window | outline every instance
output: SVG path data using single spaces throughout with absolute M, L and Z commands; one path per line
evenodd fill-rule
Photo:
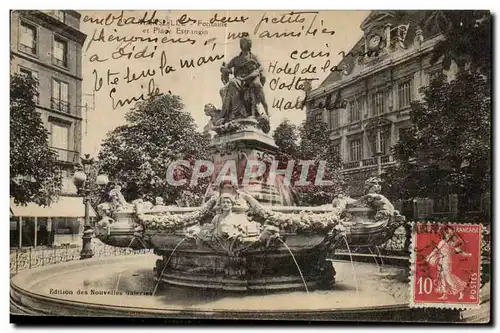
M 355 122 L 360 121 L 361 117 L 361 112 L 360 103 L 356 100 L 352 100 L 354 101 L 350 101 L 348 105 L 349 117 L 349 122 L 351 123 Z
M 20 74 L 21 74 L 32 77 L 33 78 L 38 82 L 38 73 L 21 67 L 19 70 Z M 37 95 L 35 95 L 34 98 L 35 103 L 38 104 L 39 102 L 39 96 Z
M 429 84 L 434 80 L 438 78 L 443 72 L 442 70 L 434 70 L 428 73 L 428 84 Z
M 37 53 L 37 31 L 35 26 L 28 24 L 24 22 L 21 22 L 20 29 L 20 33 L 19 48 L 22 52 L 31 54 L 36 55 Z
M 74 218 L 57 217 L 53 217 L 52 219 L 53 227 L 56 235 L 57 234 L 78 234 L 79 232 L 79 223 L 78 219 Z
M 385 109 L 384 102 L 384 93 L 382 92 L 376 92 L 378 93 L 374 93 L 372 99 L 373 99 L 372 104 L 373 102 L 373 112 L 375 116 L 384 113 Z
M 62 10 L 44 10 L 44 13 L 56 19 L 61 22 L 65 23 L 65 17 L 66 19 L 65 12 Z
M 349 142 L 350 152 L 349 150 L 349 155 L 350 161 L 357 161 L 362 159 L 362 152 L 361 139 L 354 139 Z
M 330 147 L 330 153 L 335 156 L 340 154 L 340 144 L 335 144 L 331 146 Z
M 68 88 L 68 84 L 53 78 L 52 93 L 51 104 L 51 108 L 57 110 L 65 112 L 69 112 L 69 105 L 68 98 L 69 100 Z
M 323 121 L 323 118 L 322 113 L 316 113 L 314 116 L 314 122 L 319 122 Z
M 403 108 L 409 106 L 411 102 L 411 81 L 405 81 L 407 82 L 400 83 L 398 86 L 398 96 L 399 108 Z
M 59 155 L 58 159 L 64 161 L 68 160 L 69 136 L 69 127 L 64 125 L 55 123 L 51 123 L 51 147 L 55 148 Z
M 389 136 L 387 131 L 381 131 L 380 136 L 380 150 L 382 155 L 387 155 L 389 152 Z M 377 134 L 372 142 L 372 151 L 373 155 L 376 155 L 377 151 Z
M 400 128 L 399 131 L 399 140 L 402 140 L 403 138 L 408 136 L 411 135 L 411 128 Z
M 385 155 L 389 154 L 389 148 L 390 150 L 389 143 L 389 136 L 387 131 L 381 133 L 381 152 L 384 156 Z
M 330 129 L 337 129 L 339 126 L 339 110 L 332 110 L 330 113 Z
M 54 36 L 53 53 L 53 63 L 59 66 L 66 67 L 67 67 L 67 42 L 59 38 L 55 37 Z

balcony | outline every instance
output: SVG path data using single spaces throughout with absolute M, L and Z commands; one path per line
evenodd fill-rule
M 53 149 L 57 154 L 57 159 L 58 161 L 68 163 L 75 164 L 79 162 L 79 152 L 60 148 L 51 147 L 52 151 Z
M 383 155 L 385 156 L 381 156 L 381 164 L 385 164 L 393 162 L 393 155 Z
M 361 163 L 363 167 L 368 166 L 376 165 L 377 163 L 377 159 L 375 158 L 368 158 L 370 159 L 365 159 L 361 161 Z
M 52 109 L 67 113 L 70 113 L 70 104 L 69 102 L 54 98 L 51 98 L 51 107 Z
M 52 57 L 52 63 L 55 65 L 60 67 L 67 68 L 67 59 L 61 59 L 54 57 Z
M 361 167 L 361 160 L 357 160 L 359 161 L 353 161 L 344 163 L 343 165 L 343 169 L 352 169 Z
M 374 166 L 378 165 L 377 164 L 377 160 L 376 156 L 371 158 L 355 161 L 347 162 L 343 164 L 343 170 L 347 170 L 360 168 L 364 168 Z M 384 165 L 389 164 L 394 162 L 393 155 L 384 155 L 382 156 L 381 157 L 381 164 Z
M 21 52 L 33 55 L 36 55 L 37 51 L 36 50 L 36 43 L 32 43 L 34 44 L 30 46 L 22 44 L 21 45 L 20 43 L 18 48 Z

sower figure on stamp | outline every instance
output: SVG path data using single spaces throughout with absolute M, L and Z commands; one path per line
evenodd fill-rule
M 437 265 L 438 291 L 443 295 L 438 299 L 443 300 L 447 299 L 448 295 L 458 295 L 459 300 L 463 299 L 463 292 L 467 285 L 467 282 L 461 279 L 452 272 L 453 264 L 453 255 L 456 253 L 461 255 L 470 257 L 472 255 L 462 250 L 463 240 L 449 227 L 444 227 L 440 232 L 442 239 L 434 250 L 427 256 L 426 261 L 433 265 Z
M 252 42 L 246 33 L 245 37 L 240 38 L 240 43 L 241 53 L 232 59 L 227 65 L 223 64 L 221 68 L 221 78 L 225 86 L 221 89 L 222 105 L 222 117 L 229 120 L 251 117 L 249 116 L 260 117 L 257 106 L 260 103 L 264 109 L 266 117 L 268 114 L 268 108 L 263 89 L 265 82 L 265 77 L 263 74 L 263 67 L 258 59 L 251 51 Z M 233 73 L 233 77 L 229 78 L 230 73 Z

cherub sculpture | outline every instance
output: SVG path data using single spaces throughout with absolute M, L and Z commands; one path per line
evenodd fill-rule
M 210 117 L 210 119 L 206 126 L 205 124 L 204 131 L 203 129 L 204 134 L 209 134 L 211 130 L 213 132 L 214 128 L 223 124 L 224 124 L 225 120 L 221 115 L 221 110 L 217 109 L 213 104 L 209 103 L 210 104 L 206 104 L 204 108 L 204 112 L 206 116 Z

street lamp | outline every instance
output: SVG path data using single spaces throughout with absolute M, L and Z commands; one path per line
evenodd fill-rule
M 80 253 L 80 259 L 85 259 L 93 257 L 92 244 L 92 237 L 93 231 L 90 224 L 90 217 L 89 213 L 91 189 L 90 185 L 89 176 L 90 170 L 94 160 L 89 154 L 85 154 L 81 159 L 81 164 L 77 166 L 76 170 L 73 177 L 73 182 L 77 189 L 79 195 L 83 196 L 83 202 L 85 209 L 84 222 L 84 226 L 82 238 L 82 249 Z M 98 175 L 95 182 L 100 186 L 106 185 L 108 181 L 107 175 Z

